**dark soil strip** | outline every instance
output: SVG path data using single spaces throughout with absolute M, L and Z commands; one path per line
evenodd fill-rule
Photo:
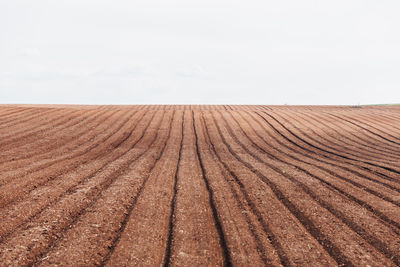
M 282 173 L 280 169 L 270 164 L 256 155 L 250 151 L 240 142 L 236 136 L 233 136 L 233 132 L 229 125 L 225 121 L 229 131 L 232 136 L 237 143 L 250 155 L 260 162 L 266 165 L 272 169 L 276 172 L 284 176 L 291 181 L 300 187 L 307 194 L 324 208 L 326 209 L 339 219 L 355 232 L 359 235 L 374 247 L 382 253 L 389 259 L 393 260 L 396 264 L 400 264 L 400 256 L 395 254 L 397 253 L 389 249 L 387 245 L 382 242 L 368 233 L 361 227 L 355 223 L 341 212 L 333 207 L 328 203 L 320 198 L 307 186 L 296 179 L 295 179 L 286 173 Z M 302 168 L 300 166 L 294 165 L 288 162 L 280 160 L 273 156 L 253 142 L 245 133 L 246 136 L 259 150 L 273 158 L 298 169 L 304 172 L 308 175 L 327 185 L 329 189 L 333 189 L 337 191 L 353 201 L 356 199 L 356 203 L 376 214 L 376 211 L 372 211 L 368 208 L 373 208 L 366 203 L 359 200 L 340 189 Z M 385 219 L 389 220 L 388 218 Z
M 156 140 L 158 135 L 156 134 L 149 145 L 149 147 L 139 155 L 127 162 L 121 167 L 116 170 L 113 174 L 104 184 L 100 185 L 100 187 L 96 193 L 94 197 L 88 205 L 82 209 L 74 216 L 73 220 L 69 223 L 68 227 L 64 228 L 62 232 L 58 233 L 58 238 L 49 244 L 49 245 L 44 251 L 37 255 L 32 265 L 34 265 L 37 263 L 49 253 L 63 238 L 64 235 L 68 228 L 72 228 L 78 221 L 80 217 L 86 213 L 90 207 L 92 207 L 101 196 L 101 192 L 108 188 L 118 177 L 122 175 L 128 171 L 127 167 L 135 161 L 141 156 L 146 153 L 149 148 L 150 148 L 152 143 Z M 146 130 L 144 130 L 142 134 L 132 147 L 134 146 L 142 139 L 146 132 Z M 73 189 L 70 188 L 67 192 L 73 192 Z M 150 125 L 152 119 L 151 119 L 145 129 Z M 119 157 L 121 157 L 131 150 L 127 150 L 124 154 Z M 161 119 L 157 129 L 158 129 L 162 121 Z M 154 112 L 153 116 L 156 114 Z
M 170 208 L 169 223 L 168 238 L 167 238 L 165 254 L 163 264 L 164 267 L 169 266 L 171 258 L 172 245 L 174 226 L 174 221 L 176 202 L 176 198 L 178 190 L 177 186 L 178 180 L 178 174 L 180 162 L 181 160 L 183 143 L 184 135 L 184 112 L 182 112 L 181 136 L 179 154 L 177 163 L 175 171 L 173 189 L 173 197 L 172 197 L 170 205 L 171 209 Z
M 72 193 L 78 185 L 82 184 L 96 175 L 106 168 L 108 165 L 117 159 L 129 152 L 129 149 L 122 154 L 117 157 L 117 158 L 112 160 L 112 161 L 105 164 L 89 176 L 85 177 L 85 179 L 81 180 L 76 184 L 69 188 L 56 198 L 48 203 L 42 208 L 22 224 L 21 224 L 14 228 L 14 230 L 1 237 L 0 242 L 4 242 L 9 236 L 23 226 L 26 221 L 30 221 L 37 217 L 45 210 L 57 202 L 61 199 L 66 195 Z M 154 118 L 155 113 L 153 113 L 151 118 L 145 127 L 145 129 L 142 134 L 140 138 L 131 146 L 131 149 L 142 139 L 153 118 Z M 96 157 L 100 157 L 103 155 L 101 154 Z M 142 116 L 138 122 L 142 120 Z M 134 131 L 135 127 L 131 130 Z
M 223 167 L 230 175 L 239 186 L 240 189 L 253 214 L 255 215 L 262 226 L 263 230 L 267 237 L 270 242 L 275 249 L 281 262 L 283 266 L 291 266 L 286 254 L 281 245 L 268 225 L 263 218 L 261 213 L 258 209 L 256 205 L 251 199 L 249 195 L 246 191 L 244 186 L 238 177 L 221 158 L 217 152 L 214 144 L 211 139 L 207 125 L 204 121 L 203 112 L 202 114 L 202 123 L 204 126 L 206 135 L 211 148 L 213 153 L 216 157 Z M 246 219 L 250 225 L 250 230 L 253 234 L 254 238 L 259 245 L 261 250 L 261 245 L 259 239 L 254 231 L 254 225 L 252 225 L 249 219 L 247 214 L 245 212 Z M 240 207 L 243 207 L 244 204 L 240 202 L 238 197 L 232 188 L 232 186 L 230 186 L 232 192 L 235 196 Z M 264 261 L 267 265 L 271 260 L 262 255 Z M 225 178 L 230 185 L 229 178 L 225 177 Z
M 361 189 L 380 198 L 393 204 L 400 207 L 400 202 L 398 201 L 393 200 L 385 196 L 379 192 L 375 190 L 369 188 L 365 186 L 350 179 L 335 173 L 332 171 L 320 166 L 314 165 L 314 167 L 318 168 L 332 175 Z M 258 146 L 253 142 L 253 143 L 257 148 L 275 159 L 276 159 L 286 164 L 291 165 L 296 168 L 301 169 L 300 167 L 287 162 L 277 158 L 271 154 L 264 150 Z M 390 186 L 389 188 L 395 191 L 400 192 L 400 189 Z M 245 133 L 242 128 L 242 133 L 243 131 L 244 135 L 248 137 L 246 133 Z M 226 123 L 230 129 L 231 132 L 232 130 L 228 123 Z M 307 171 L 302 169 L 305 173 Z M 243 145 L 242 148 L 246 149 Z M 304 163 L 306 162 L 302 161 L 300 161 Z M 247 139 L 251 140 L 250 138 Z M 298 158 L 295 159 L 298 160 Z M 235 119 L 234 120 L 237 122 Z M 308 164 L 310 163 L 305 163 Z M 367 179 L 370 180 L 372 179 Z
M 301 146 L 292 140 L 282 133 L 275 127 L 263 116 L 256 112 L 257 115 L 266 123 L 278 134 L 287 141 L 300 149 L 316 155 L 327 159 L 331 161 L 335 161 L 335 160 L 325 155 L 317 153 L 303 146 Z M 374 174 L 386 180 L 396 183 L 400 183 L 398 180 L 388 176 L 382 173 L 375 171 L 363 166 L 357 165 L 351 162 L 343 161 L 343 163 L 348 164 L 356 168 L 360 168 L 364 170 Z M 306 153 L 299 153 L 311 159 L 323 162 L 331 166 L 336 166 L 342 169 L 350 172 L 362 178 L 366 177 L 366 176 L 352 169 L 332 163 L 328 161 L 313 157 Z M 278 143 L 296 153 L 298 153 L 288 146 L 284 144 L 275 138 L 274 138 Z M 319 147 L 315 149 L 320 150 Z M 372 180 L 373 178 L 368 177 Z M 266 127 L 262 126 L 264 129 Z
M 380 151 L 379 154 L 387 156 L 389 150 L 395 154 L 400 158 L 400 153 L 398 150 L 394 149 L 392 145 L 387 143 L 380 140 L 378 145 L 375 141 L 379 141 L 376 139 L 370 140 L 371 136 L 359 131 L 354 125 L 342 123 L 337 121 L 337 119 L 334 119 L 334 122 L 323 122 L 329 118 L 334 118 L 333 116 L 327 113 L 326 115 L 317 114 L 300 112 L 304 116 L 305 116 L 314 121 L 318 122 L 318 123 L 327 127 L 334 131 L 339 135 L 344 138 L 350 141 L 350 145 L 356 143 L 371 149 L 367 150 L 370 151 Z M 342 134 L 338 131 L 345 125 L 352 130 L 356 130 L 356 134 L 352 131 L 348 131 L 346 136 Z M 349 137 L 347 135 L 351 135 L 354 139 Z
M 353 121 L 348 120 L 344 118 L 331 113 L 327 113 L 337 118 L 352 124 L 355 125 L 360 128 L 368 132 L 385 140 L 391 143 L 398 145 L 400 145 L 400 143 L 387 138 L 376 132 L 372 131 L 365 127 L 361 126 L 361 125 L 356 123 Z M 363 123 L 374 129 L 378 131 L 382 131 L 377 128 L 370 125 L 364 122 Z M 392 137 L 396 139 L 400 139 L 388 133 L 385 133 Z
M 94 144 L 88 148 L 76 155 L 74 154 L 70 157 L 58 159 L 42 166 L 39 166 L 29 173 L 31 176 L 33 172 L 42 171 L 44 168 L 52 166 L 67 159 L 71 159 L 82 156 L 102 144 L 102 142 L 97 142 L 99 143 Z M 43 181 L 37 183 L 28 190 L 23 193 L 27 194 L 35 190 L 40 186 L 44 185 L 50 181 L 51 181 L 57 178 L 57 177 L 61 175 L 61 173 L 58 174 L 49 176 L 48 178 Z M 125 119 L 122 124 L 113 132 L 107 135 L 103 141 L 107 140 L 109 138 L 125 125 L 129 120 L 129 118 Z M 82 163 L 73 165 L 71 168 L 64 169 L 63 172 L 74 170 L 83 164 L 89 161 L 88 159 L 87 161 Z M 6 207 L 6 206 L 10 205 L 19 199 L 20 198 L 16 198 L 7 203 L 3 204 L 2 208 Z M 103 156 L 103 154 L 99 154 L 90 160 L 92 161 L 97 159 Z M 134 127 L 131 132 L 133 132 L 134 131 L 136 127 Z M 105 154 L 108 151 L 104 151 Z
M 170 125 L 167 138 L 160 152 L 157 156 L 155 160 L 155 164 L 151 166 L 150 171 L 149 169 L 149 174 L 144 181 L 140 187 L 137 193 L 132 199 L 130 202 L 131 203 L 127 210 L 127 212 L 122 222 L 117 234 L 113 240 L 112 243 L 109 248 L 109 251 L 104 258 L 100 265 L 101 266 L 105 266 L 105 265 L 109 260 L 116 247 L 117 246 L 122 235 L 130 218 L 138 198 L 139 198 L 147 182 L 150 175 L 150 174 L 164 153 L 166 146 L 171 134 L 172 126 L 172 125 L 174 118 L 175 111 L 173 111 L 169 125 Z M 174 183 L 174 192 L 175 190 L 176 185 Z
M 270 117 L 274 120 L 289 132 L 298 139 L 310 146 L 316 149 L 324 152 L 330 154 L 346 159 L 352 161 L 360 162 L 368 165 L 384 169 L 397 174 L 400 174 L 400 171 L 398 171 L 389 167 L 383 166 L 370 162 L 358 160 L 348 157 L 347 156 L 338 154 L 334 152 L 328 151 L 322 148 L 316 146 L 307 141 L 300 137 L 285 126 L 278 120 L 276 118 L 269 114 L 265 112 L 263 113 Z
M 274 194 L 281 202 L 301 223 L 307 230 L 320 244 L 331 256 L 339 265 L 350 266 L 354 266 L 350 260 L 343 254 L 340 249 L 333 244 L 319 229 L 311 220 L 307 217 L 288 199 L 285 196 L 279 189 L 276 184 L 272 183 L 270 180 L 248 163 L 243 160 L 233 151 L 231 147 L 226 141 L 220 129 L 215 120 L 214 116 L 212 116 L 215 124 L 221 137 L 223 142 L 233 156 L 255 174 L 271 189 Z
M 354 159 L 356 159 L 361 162 L 366 161 L 370 162 L 374 162 L 382 164 L 392 164 L 392 162 L 388 162 L 384 160 L 376 158 L 370 159 L 364 156 L 364 154 L 357 152 L 353 150 L 351 151 L 345 146 L 341 145 L 337 142 L 332 141 L 327 138 L 323 135 L 316 132 L 313 126 L 311 125 L 307 125 L 307 129 L 312 132 L 309 134 L 307 133 L 292 122 L 293 120 L 297 121 L 300 119 L 302 123 L 306 122 L 309 123 L 308 121 L 298 115 L 295 119 L 286 113 L 281 111 L 280 114 L 275 113 L 275 117 L 279 117 L 279 120 L 284 123 L 285 122 L 291 125 L 301 133 L 305 137 L 314 142 L 321 148 L 325 147 L 331 150 L 330 152 L 333 154 L 338 153 L 343 156 Z
M 222 225 L 219 219 L 217 210 L 215 204 L 213 193 L 214 195 L 214 193 L 212 189 L 209 184 L 208 178 L 206 176 L 204 167 L 201 156 L 199 152 L 198 139 L 197 132 L 195 124 L 195 120 L 194 113 L 192 110 L 192 117 L 194 133 L 195 137 L 196 149 L 197 156 L 200 164 L 202 175 L 204 181 L 209 195 L 209 203 L 212 210 L 212 213 L 214 218 L 215 226 L 218 232 L 219 236 L 220 244 L 223 250 L 224 264 L 224 266 L 232 266 L 231 258 L 227 244 L 224 232 L 223 231 Z

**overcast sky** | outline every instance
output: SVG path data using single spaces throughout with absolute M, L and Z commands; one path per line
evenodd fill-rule
M 332 1 L 310 0 L 263 0 L 259 1 L 245 0 L 172 0 L 125 0 L 70 0 L 66 1 L 38 0 L 0 0 L 0 103 L 56 103 L 121 104 L 169 103 L 238 104 L 347 104 L 400 103 L 400 0 L 338 0 Z

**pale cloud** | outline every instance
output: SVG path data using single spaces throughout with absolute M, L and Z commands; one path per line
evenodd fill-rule
M 35 48 L 24 48 L 20 50 L 20 54 L 25 57 L 30 58 L 35 58 L 40 57 L 41 53 L 40 53 L 39 49 Z
M 0 103 L 179 103 L 330 104 L 383 103 L 400 102 L 399 88 L 400 58 L 400 18 L 397 13 L 400 8 L 399 1 L 348 0 L 328 1 L 310 0 L 258 1 L 206 0 L 202 1 L 160 0 L 116 1 L 95 0 L 48 1 L 6 0 L 0 2 Z
M 176 74 L 178 76 L 186 78 L 211 78 L 211 76 L 202 66 L 198 65 L 192 65 L 194 66 L 189 66 L 185 68 L 183 67 L 177 69 Z

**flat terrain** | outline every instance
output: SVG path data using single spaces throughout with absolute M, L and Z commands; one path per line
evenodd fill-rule
M 400 266 L 400 106 L 189 106 L 120 106 L 0 105 L 0 266 L 51 266 L 55 265 L 76 266 L 102 265 L 107 266 L 167 266 L 264 266 Z

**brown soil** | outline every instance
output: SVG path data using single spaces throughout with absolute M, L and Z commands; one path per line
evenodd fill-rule
M 0 105 L 0 266 L 161 266 L 400 266 L 400 108 L 393 106 L 364 106 L 360 107 L 326 106 L 172 105 L 103 106 L 61 105 Z

